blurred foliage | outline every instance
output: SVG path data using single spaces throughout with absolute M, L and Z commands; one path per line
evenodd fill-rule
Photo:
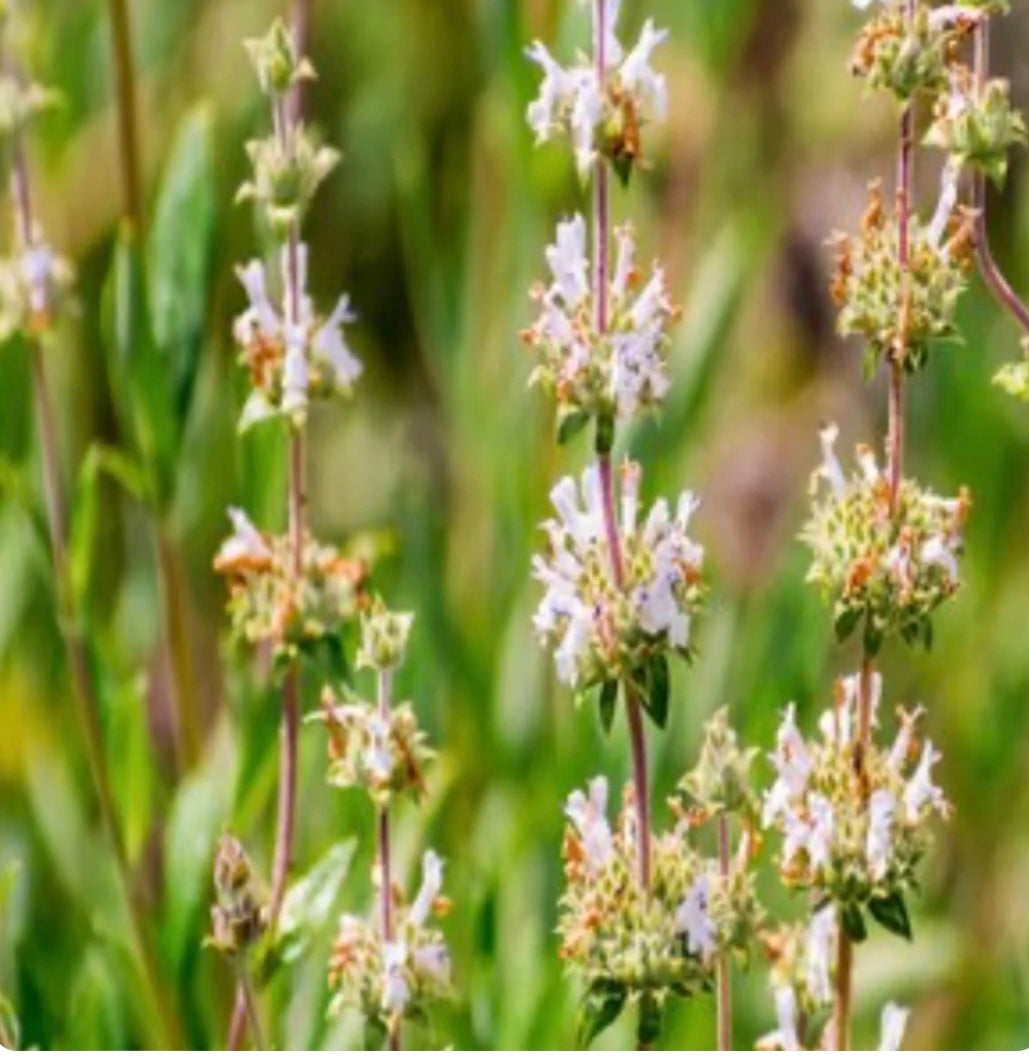
M 563 797 L 591 773 L 629 774 L 625 731 L 603 740 L 593 714 L 575 711 L 531 637 L 529 563 L 550 482 L 585 453 L 556 450 L 544 401 L 525 389 L 528 366 L 516 336 L 532 314 L 526 294 L 557 216 L 584 203 L 569 161 L 558 147 L 534 151 L 522 116 L 535 82 L 521 50 L 535 35 L 570 48 L 585 39 L 584 12 L 565 0 L 319 1 L 313 5 L 311 115 L 347 157 L 315 204 L 311 227 L 314 291 L 328 297 L 345 285 L 362 315 L 356 342 L 369 370 L 352 405 L 315 416 L 310 481 L 314 527 L 325 540 L 389 541 L 380 580 L 393 605 L 417 610 L 412 659 L 400 678 L 442 754 L 425 805 L 399 813 L 397 859 L 412 880 L 417 849 L 430 840 L 446 857 L 459 1002 L 412 1042 L 508 1048 L 571 1046 L 576 996 L 555 955 Z M 65 97 L 33 147 L 37 202 L 52 242 L 78 262 L 81 310 L 50 353 L 68 488 L 78 494 L 74 575 L 103 678 L 105 742 L 130 854 L 153 917 L 165 976 L 190 1045 L 220 1047 L 232 994 L 229 967 L 202 946 L 216 837 L 231 826 L 267 873 L 274 818 L 277 698 L 245 652 L 227 644 L 222 594 L 210 567 L 232 501 L 272 528 L 284 521 L 282 437 L 269 428 L 240 441 L 234 426 L 244 387 L 228 335 L 243 298 L 231 268 L 254 251 L 250 212 L 230 204 L 245 165 L 243 143 L 264 120 L 240 40 L 263 29 L 278 6 L 268 0 L 140 0 L 133 4 L 150 234 L 147 255 L 118 224 L 120 196 L 106 5 L 98 0 L 23 4 L 27 65 Z M 664 259 L 685 315 L 673 356 L 674 388 L 666 413 L 631 438 L 652 494 L 695 484 L 706 498 L 697 531 L 710 550 L 715 582 L 695 669 L 674 671 L 669 732 L 651 740 L 658 804 L 695 759 L 702 721 L 726 700 L 745 740 L 769 748 L 779 709 L 792 698 L 810 720 L 853 655 L 832 645 L 828 615 L 803 583 L 804 556 L 796 542 L 819 420 L 837 417 L 849 442 L 883 433 L 885 390 L 861 383 L 860 350 L 833 338 L 824 237 L 860 216 L 865 181 L 892 168 L 891 110 L 864 96 L 845 70 L 855 14 L 844 0 L 626 0 L 633 26 L 648 13 L 673 30 L 659 60 L 669 74 L 672 120 L 649 136 L 651 170 L 615 196 L 615 213 L 635 219 L 642 244 Z M 1029 1041 L 1029 652 L 1022 637 L 1029 614 L 1029 418 L 988 381 L 999 362 L 1015 357 L 1016 333 L 977 283 L 959 315 L 965 345 L 940 357 L 910 391 L 909 465 L 944 494 L 967 482 L 974 492 L 963 592 L 940 617 L 933 653 L 886 653 L 888 697 L 925 700 L 956 815 L 927 868 L 912 946 L 878 936 L 859 951 L 856 1039 L 871 1043 L 887 996 L 914 1005 L 909 1046 L 1011 1049 Z M 47 562 L 26 350 L 5 348 L 0 423 L 0 993 L 0 1033 L 18 1016 L 22 1045 L 108 1048 L 147 1044 L 151 1031 L 73 717 Z M 372 828 L 364 800 L 326 787 L 323 734 L 303 730 L 296 873 L 317 867 L 340 841 L 354 840 L 352 864 L 337 892 L 320 891 L 320 921 L 369 901 Z M 187 583 L 189 655 L 207 732 L 202 760 L 185 778 L 176 778 L 153 522 L 157 516 Z M 341 1047 L 359 1038 L 352 1021 L 325 1021 L 327 934 L 310 939 L 263 996 L 288 1047 Z M 990 222 L 1017 286 L 1029 287 L 1029 180 L 1021 155 Z M 1013 75 L 1015 104 L 1029 105 L 1028 15 L 1016 13 L 997 36 L 997 67 Z M 762 973 L 740 978 L 736 1040 L 746 1046 L 774 1019 Z M 712 1001 L 704 997 L 676 1009 L 664 1045 L 712 1046 Z M 918 178 L 925 203 L 935 194 L 936 175 L 926 163 Z M 632 1025 L 617 1024 L 598 1042 L 625 1046 Z M 140 333 L 133 298 L 149 302 L 150 332 Z

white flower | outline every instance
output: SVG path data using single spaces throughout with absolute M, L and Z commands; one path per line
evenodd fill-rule
M 940 535 L 931 537 L 923 543 L 920 552 L 920 560 L 926 564 L 939 566 L 945 571 L 950 581 L 955 584 L 958 582 L 958 568 L 955 554 L 949 542 Z
M 795 1051 L 801 1049 L 797 1033 L 797 1011 L 796 998 L 792 987 L 788 986 L 776 987 L 773 994 L 778 1025 L 778 1029 L 773 1042 L 784 1050 L 789 1051 Z
M 931 777 L 931 768 L 940 758 L 931 741 L 926 740 L 918 767 L 906 786 L 904 793 L 904 804 L 906 820 L 910 823 L 917 822 L 921 811 L 927 804 L 942 814 L 946 809 L 946 802 L 940 788 L 933 784 Z
M 881 1017 L 881 1040 L 878 1049 L 882 1051 L 899 1051 L 909 1016 L 909 1010 L 890 1001 L 884 1006 Z
M 708 912 L 710 880 L 706 873 L 696 878 L 678 908 L 676 918 L 676 930 L 685 935 L 687 954 L 698 955 L 706 962 L 714 953 L 716 948 L 713 923 Z
M 282 409 L 286 414 L 295 414 L 303 412 L 308 403 L 308 381 L 309 377 L 306 353 L 306 336 L 299 325 L 290 323 L 286 328 L 286 342 L 282 384 L 283 388 Z
M 437 982 L 446 983 L 450 980 L 451 966 L 449 952 L 444 944 L 440 942 L 431 942 L 415 948 L 412 960 L 415 970 L 421 975 L 429 977 Z
M 367 726 L 371 739 L 369 746 L 365 751 L 364 758 L 365 766 L 372 777 L 383 782 L 388 780 L 393 771 L 393 759 L 389 743 L 390 726 L 388 720 L 376 713 L 368 717 Z
M 22 277 L 28 292 L 30 311 L 37 316 L 47 312 L 57 260 L 50 246 L 42 242 L 35 242 L 22 251 L 19 262 Z
M 828 483 L 833 494 L 837 499 L 841 498 L 845 490 L 845 480 L 840 463 L 835 453 L 835 444 L 839 435 L 839 430 L 835 423 L 829 423 L 819 431 L 819 436 L 823 457 L 822 465 L 815 470 L 815 477 L 821 477 Z
M 608 791 L 607 781 L 604 776 L 597 776 L 588 783 L 588 796 L 578 789 L 570 794 L 566 802 L 565 813 L 577 831 L 582 842 L 587 868 L 594 872 L 603 867 L 613 853 L 613 837 L 606 815 Z
M 418 927 L 424 925 L 442 888 L 443 860 L 431 849 L 424 853 L 422 864 L 423 876 L 421 886 L 409 911 L 408 920 Z
M 576 214 L 573 218 L 559 222 L 555 242 L 546 249 L 545 255 L 553 276 L 554 283 L 553 290 L 568 309 L 573 310 L 589 295 L 589 266 L 586 255 L 586 225 L 582 214 Z
M 804 969 L 804 981 L 807 992 L 819 1004 L 828 1004 L 833 996 L 831 973 L 834 960 L 837 929 L 835 907 L 830 903 L 812 916 L 805 940 Z
M 629 289 L 629 282 L 635 270 L 636 253 L 634 232 L 631 225 L 626 224 L 618 227 L 615 232 L 615 237 L 617 246 L 615 270 L 611 286 L 612 299 L 619 302 L 624 299 Z
M 819 794 L 814 794 L 809 799 L 808 804 L 811 817 L 806 844 L 806 850 L 811 867 L 816 870 L 829 864 L 831 847 L 834 831 L 834 812 L 830 801 Z
M 654 72 L 650 65 L 651 56 L 655 48 L 667 39 L 667 30 L 657 30 L 650 19 L 644 24 L 638 43 L 626 57 L 620 68 L 619 73 L 622 90 L 637 98 L 656 119 L 663 121 L 667 114 L 667 90 L 665 77 Z
M 333 371 L 336 387 L 342 390 L 348 390 L 361 374 L 364 367 L 353 353 L 346 341 L 343 330 L 344 325 L 355 322 L 357 317 L 351 310 L 348 296 L 343 294 L 338 301 L 332 313 L 315 332 L 311 345 L 313 355 L 327 363 Z
M 783 816 L 790 801 L 802 795 L 805 789 L 812 765 L 809 752 L 795 721 L 795 704 L 791 703 L 785 710 L 783 720 L 777 732 L 776 751 L 769 757 L 777 773 L 777 779 L 766 795 L 763 810 L 763 825 L 767 826 Z
M 888 766 L 896 775 L 900 775 L 906 763 L 914 737 L 914 729 L 919 718 L 926 711 L 920 706 L 911 712 L 901 712 L 900 726 L 893 745 L 887 759 Z
M 597 156 L 594 146 L 597 127 L 603 117 L 604 102 L 595 72 L 592 68 L 580 68 L 569 75 L 573 88 L 573 99 L 570 116 L 571 134 L 579 177 L 585 179 Z
M 859 10 L 867 10 L 876 0 L 851 0 L 852 5 Z
M 242 510 L 236 507 L 230 507 L 227 512 L 233 527 L 233 534 L 222 543 L 215 563 L 219 565 L 232 565 L 240 563 L 263 563 L 272 559 L 272 553 L 264 538 Z
M 892 829 L 896 808 L 896 796 L 888 789 L 877 789 L 870 796 L 868 807 L 868 827 L 866 841 L 866 854 L 871 878 L 875 881 L 882 880 L 886 874 L 892 849 Z
M 402 942 L 389 942 L 383 944 L 383 965 L 382 1000 L 384 1009 L 391 1014 L 402 1014 L 406 1008 L 411 996 L 410 988 L 406 979 L 407 946 Z
M 241 268 L 237 268 L 237 275 L 247 295 L 248 307 L 236 320 L 234 326 L 234 335 L 238 344 L 245 347 L 255 342 L 274 344 L 282 339 L 282 322 L 267 293 L 267 284 L 264 266 L 259 260 L 253 259 Z
M 526 52 L 527 56 L 544 70 L 538 98 L 528 105 L 527 116 L 528 122 L 536 135 L 537 143 L 546 142 L 559 125 L 559 113 L 567 92 L 567 73 L 553 58 L 543 43 L 536 41 Z

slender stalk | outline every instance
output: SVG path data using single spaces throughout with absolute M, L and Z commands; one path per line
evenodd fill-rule
M 833 1015 L 833 1049 L 844 1051 L 850 1049 L 850 1029 L 853 957 L 853 943 L 843 928 L 839 926 L 837 944 L 837 964 L 835 985 L 836 997 Z
M 137 231 L 142 231 L 143 219 L 135 74 L 128 0 L 109 0 L 109 8 L 118 108 L 118 119 L 125 214 Z
M 265 1049 L 262 1031 L 257 1011 L 252 980 L 246 961 L 245 953 L 240 955 L 238 962 L 238 985 L 239 991 L 243 998 L 244 1014 L 248 1025 L 255 1050 L 261 1051 Z
M 283 691 L 283 712 L 280 730 L 280 763 L 277 820 L 269 919 L 269 928 L 274 932 L 285 891 L 291 857 L 295 823 L 298 739 L 300 704 L 300 679 L 298 667 L 294 665 L 286 675 Z M 305 445 L 303 431 L 292 429 L 289 443 L 288 522 L 294 578 L 299 582 L 303 572 L 303 549 L 306 530 Z M 290 145 L 290 131 L 303 117 L 303 102 L 302 82 L 298 81 L 292 87 L 286 99 L 277 101 L 272 113 L 275 130 L 284 148 L 288 150 Z M 290 231 L 287 246 L 286 305 L 294 323 L 299 309 L 299 226 L 294 222 Z M 227 1051 L 241 1048 L 246 1027 L 246 997 L 241 987 L 237 987 L 226 1042 Z M 295 0 L 293 11 L 293 29 L 298 54 L 304 54 L 310 23 L 309 0 Z
M 986 210 L 986 179 L 983 173 L 977 171 L 974 175 L 973 203 L 976 212 L 975 225 L 975 241 L 976 257 L 980 272 L 995 298 L 1011 313 L 1025 334 L 1029 336 L 1029 307 L 1019 298 L 999 267 L 991 251 L 987 227 Z M 977 87 L 982 88 L 986 81 L 989 70 L 989 19 L 984 17 L 977 22 L 974 32 L 974 68 Z
M 101 703 L 91 665 L 88 645 L 78 626 L 68 575 L 67 552 L 68 520 L 62 490 L 55 421 L 41 344 L 33 339 L 30 350 L 37 426 L 42 457 L 43 481 L 59 625 L 68 661 L 76 720 L 84 742 L 91 779 L 100 812 L 101 821 L 115 859 L 117 872 L 126 899 L 134 944 L 141 963 L 148 998 L 157 1014 L 161 1045 L 176 1046 L 180 1036 L 175 1014 L 164 988 L 142 897 L 135 883 L 118 820 L 104 748 L 101 720 Z M 31 184 L 22 140 L 16 130 L 13 139 L 13 167 L 12 188 L 18 233 L 25 248 L 34 242 Z
M 393 906 L 393 894 L 390 828 L 388 810 L 382 807 L 378 816 L 377 837 L 379 868 L 379 902 L 380 926 L 384 944 L 392 942 L 394 937 Z M 377 702 L 380 716 L 387 721 L 392 705 L 392 670 L 380 669 L 378 673 Z M 396 1023 L 390 1029 L 386 1046 L 391 1050 L 401 1050 L 400 1025 Z
M 637 837 L 638 879 L 641 892 L 647 894 L 650 886 L 650 808 L 645 735 L 641 707 L 634 689 L 627 682 L 623 688 L 633 764 Z M 593 267 L 595 327 L 601 334 L 608 326 L 608 283 L 610 236 L 610 220 L 608 170 L 602 159 L 595 167 L 593 193 Z M 620 540 L 615 511 L 610 450 L 597 450 L 597 464 L 602 490 L 605 528 L 615 584 L 620 588 L 625 583 Z M 596 75 L 602 91 L 606 75 L 606 0 L 595 0 L 594 15 L 594 52 Z
M 719 1051 L 732 1051 L 731 967 L 728 953 L 724 952 L 719 955 L 716 965 L 717 1037 L 717 1047 Z M 730 836 L 728 815 L 724 811 L 719 814 L 717 821 L 717 845 L 720 871 L 723 878 L 728 878 L 730 870 Z

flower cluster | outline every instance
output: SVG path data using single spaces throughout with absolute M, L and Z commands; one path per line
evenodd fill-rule
M 343 295 L 327 318 L 318 316 L 307 293 L 307 246 L 301 243 L 295 249 L 295 260 L 290 261 L 291 248 L 285 245 L 281 250 L 284 302 L 281 310 L 270 300 L 265 266 L 255 259 L 237 271 L 247 295 L 248 307 L 235 321 L 234 336 L 240 350 L 239 360 L 248 371 L 253 388 L 241 416 L 240 429 L 280 414 L 295 422 L 302 421 L 310 400 L 338 395 L 349 396 L 363 368 L 346 341 L 344 326 L 356 320 L 347 295 Z M 295 265 L 298 293 L 295 305 L 289 276 Z
M 837 635 L 842 641 L 864 621 L 865 646 L 874 654 L 885 635 L 898 631 L 906 641 L 931 642 L 931 614 L 959 585 L 957 559 L 962 549 L 961 531 L 971 503 L 965 489 L 955 498 L 942 499 L 909 480 L 901 481 L 894 511 L 890 510 L 889 486 L 871 450 L 861 445 L 857 450 L 858 469 L 846 477 L 833 451 L 838 429 L 831 425 L 822 430 L 823 462 L 814 475 L 813 488 L 823 484 L 801 536 L 813 553 L 807 580 L 818 585 L 833 605 Z
M 832 1036 L 832 1022 L 827 1022 L 817 1046 L 807 1045 L 808 1024 L 831 1004 L 833 997 L 834 964 L 838 933 L 837 912 L 831 903 L 815 912 L 807 924 L 783 927 L 762 937 L 765 950 L 771 962 L 771 985 L 778 1027 L 757 1040 L 756 1049 L 767 1051 L 796 1051 L 808 1049 L 832 1050 L 838 1048 Z M 899 1051 L 908 1017 L 908 1010 L 891 1002 L 882 1011 L 879 1051 Z
M 8 135 L 20 131 L 33 119 L 40 114 L 55 107 L 60 99 L 59 94 L 50 88 L 35 82 L 25 82 L 19 77 L 8 75 L 0 75 L 0 135 Z
M 903 270 L 899 265 L 897 220 L 884 209 L 880 184 L 872 184 L 869 203 L 857 238 L 839 232 L 833 236 L 834 262 L 831 291 L 839 311 L 838 330 L 844 336 L 859 334 L 867 341 L 866 368 L 870 372 L 883 359 L 902 364 L 909 373 L 923 366 L 933 344 L 956 337 L 955 312 L 958 299 L 964 291 L 974 245 L 971 215 L 949 208 L 946 200 L 932 224 L 924 225 L 911 216 L 908 228 L 908 262 Z
M 298 576 L 293 566 L 292 543 L 288 537 L 271 537 L 258 531 L 241 510 L 232 507 L 229 512 L 234 531 L 222 544 L 214 562 L 215 570 L 227 578 L 230 589 L 229 610 L 236 634 L 252 644 L 270 642 L 283 655 L 290 656 L 328 635 L 337 634 L 342 624 L 355 616 L 361 603 L 367 570 L 363 562 L 342 556 L 337 549 L 320 544 L 310 537 L 304 541 L 302 566 Z
M 904 101 L 921 92 L 933 93 L 946 88 L 948 60 L 955 44 L 974 24 L 979 13 L 970 6 L 961 8 L 951 16 L 942 9 L 934 9 L 922 0 L 917 3 L 913 20 L 908 24 L 905 0 L 883 0 L 879 10 L 860 32 L 851 61 L 852 73 L 866 79 L 870 87 L 887 89 Z
M 945 150 L 958 165 L 979 168 L 998 185 L 1002 185 L 1007 174 L 1009 150 L 1026 142 L 1026 127 L 1021 114 L 1012 107 L 1009 82 L 1002 79 L 991 79 L 977 87 L 974 77 L 967 67 L 959 66 L 951 72 L 951 90 L 937 98 L 934 110 L 934 120 L 924 139 L 925 144 Z
M 894 742 L 886 751 L 871 743 L 861 749 L 861 766 L 854 767 L 861 740 L 859 714 L 866 707 L 871 727 L 877 726 L 881 683 L 878 677 L 854 675 L 838 680 L 833 705 L 820 716 L 818 740 L 805 740 L 796 726 L 794 705 L 786 709 L 771 759 L 777 777 L 763 799 L 762 824 L 781 833 L 783 840 L 779 869 L 787 885 L 811 890 L 840 907 L 843 923 L 854 940 L 865 936 L 861 907 L 890 930 L 910 935 L 903 896 L 915 883 L 914 871 L 931 841 L 927 826 L 934 816 L 946 817 L 949 808 L 940 789 L 932 782 L 931 769 L 940 757 L 930 740 L 918 745 L 917 726 L 923 710 L 899 711 L 899 726 Z
M 598 329 L 586 243 L 586 224 L 581 214 L 559 223 L 555 243 L 547 248 L 546 255 L 552 278 L 549 286 L 538 285 L 531 294 L 541 309 L 538 318 L 522 335 L 539 360 L 529 380 L 555 396 L 562 439 L 594 417 L 627 420 L 642 410 L 652 409 L 663 399 L 669 387 L 666 366 L 670 327 L 680 314 L 670 299 L 662 267 L 656 263 L 644 286 L 636 266 L 635 236 L 629 225 L 617 231 L 617 258 L 607 291 L 605 324 Z
M 267 912 L 261 887 L 254 876 L 250 861 L 240 842 L 230 834 L 219 839 L 214 864 L 215 901 L 211 909 L 212 933 L 207 943 L 232 958 L 241 955 L 259 939 L 265 929 Z
M 395 705 L 385 716 L 375 705 L 359 701 L 335 702 L 328 691 L 323 696 L 322 714 L 313 718 L 323 721 L 328 731 L 329 763 L 328 782 L 340 788 L 364 787 L 374 803 L 382 809 L 393 797 L 407 792 L 417 798 L 425 791 L 424 770 L 435 754 L 425 745 L 425 736 L 419 728 L 417 718 L 410 704 Z
M 1010 395 L 1025 401 L 1029 401 L 1029 337 L 1024 337 L 1022 341 L 1023 357 L 1020 361 L 1005 364 L 994 374 L 993 383 Z
M 667 502 L 660 498 L 641 522 L 639 504 L 640 466 L 627 460 L 621 470 L 620 567 L 615 569 L 603 515 L 600 473 L 595 464 L 585 470 L 579 484 L 567 476 L 552 489 L 550 497 L 558 517 L 543 524 L 549 543 L 546 555 L 533 557 L 534 575 L 547 589 L 534 615 L 534 627 L 543 644 L 555 644 L 555 664 L 560 681 L 582 690 L 602 682 L 634 677 L 651 660 L 671 650 L 689 656 L 692 622 L 703 596 L 701 576 L 704 549 L 689 537 L 687 528 L 698 503 L 691 493 L 682 494 L 673 517 Z
M 331 1011 L 337 1013 L 346 1007 L 356 1009 L 373 1025 L 385 1032 L 393 1031 L 403 1018 L 422 1014 L 431 1002 L 448 996 L 451 989 L 451 969 L 449 953 L 442 935 L 430 920 L 448 913 L 450 903 L 441 895 L 443 861 L 431 850 L 424 854 L 422 885 L 412 903 L 403 905 L 395 892 L 391 892 L 394 933 L 390 940 L 385 940 L 379 928 L 354 915 L 346 914 L 340 920 L 329 969 L 329 985 L 334 994 Z
M 711 987 L 716 956 L 727 951 L 744 956 L 760 914 L 746 862 L 736 864 L 728 877 L 722 877 L 717 861 L 703 858 L 688 846 L 688 827 L 683 821 L 670 831 L 652 837 L 651 888 L 642 898 L 636 880 L 636 837 L 631 785 L 626 787 L 622 809 L 612 828 L 607 817 L 607 779 L 598 776 L 591 781 L 586 792 L 576 791 L 567 799 L 566 812 L 569 822 L 563 844 L 566 883 L 559 924 L 561 955 L 584 980 L 589 1002 L 601 996 L 621 1004 L 646 998 L 662 1004 L 667 994 L 689 995 Z
M 293 39 L 279 20 L 265 37 L 247 43 L 260 85 L 271 103 L 274 128 L 270 137 L 247 144 L 254 175 L 239 189 L 239 199 L 255 201 L 262 209 L 280 247 L 281 277 L 270 276 L 261 261 L 253 260 L 237 271 L 249 304 L 236 321 L 233 334 L 240 349 L 240 360 L 249 372 L 253 389 L 241 415 L 241 429 L 274 416 L 285 416 L 295 429 L 303 426 L 311 399 L 350 394 L 363 368 L 348 345 L 343 328 L 355 320 L 347 295 L 340 297 L 331 313 L 319 314 L 307 292 L 307 248 L 298 238 L 299 224 L 317 188 L 337 163 L 339 154 L 330 148 L 316 145 L 310 134 L 287 114 L 286 92 L 299 80 L 314 76 L 312 66 L 297 55 Z
M 603 30 L 604 48 L 603 77 L 596 66 L 584 57 L 568 69 L 559 64 L 539 40 L 526 53 L 544 72 L 538 98 L 529 105 L 526 118 L 541 144 L 561 132 L 570 135 L 580 176 L 586 178 L 598 156 L 611 160 L 626 177 L 640 155 L 641 128 L 649 120 L 664 120 L 667 108 L 666 78 L 651 68 L 651 54 L 668 36 L 648 19 L 635 46 L 626 52 L 614 33 L 620 11 L 620 0 L 608 0 Z
M 71 264 L 64 258 L 57 255 L 37 234 L 33 243 L 11 257 L 0 259 L 0 341 L 5 341 L 15 334 L 41 336 L 51 329 L 60 312 L 70 301 L 74 273 Z
M 707 723 L 698 763 L 681 781 L 680 790 L 709 816 L 722 812 L 739 814 L 748 820 L 756 815 L 755 798 L 751 787 L 750 772 L 757 749 L 740 747 L 736 733 L 729 723 L 728 708 L 722 707 Z

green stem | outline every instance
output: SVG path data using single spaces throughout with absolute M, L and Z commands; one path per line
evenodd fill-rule
M 131 27 L 127 0 L 109 0 L 109 13 L 115 72 L 115 80 L 125 216 L 137 231 L 142 232 L 143 221 L 137 103 Z

